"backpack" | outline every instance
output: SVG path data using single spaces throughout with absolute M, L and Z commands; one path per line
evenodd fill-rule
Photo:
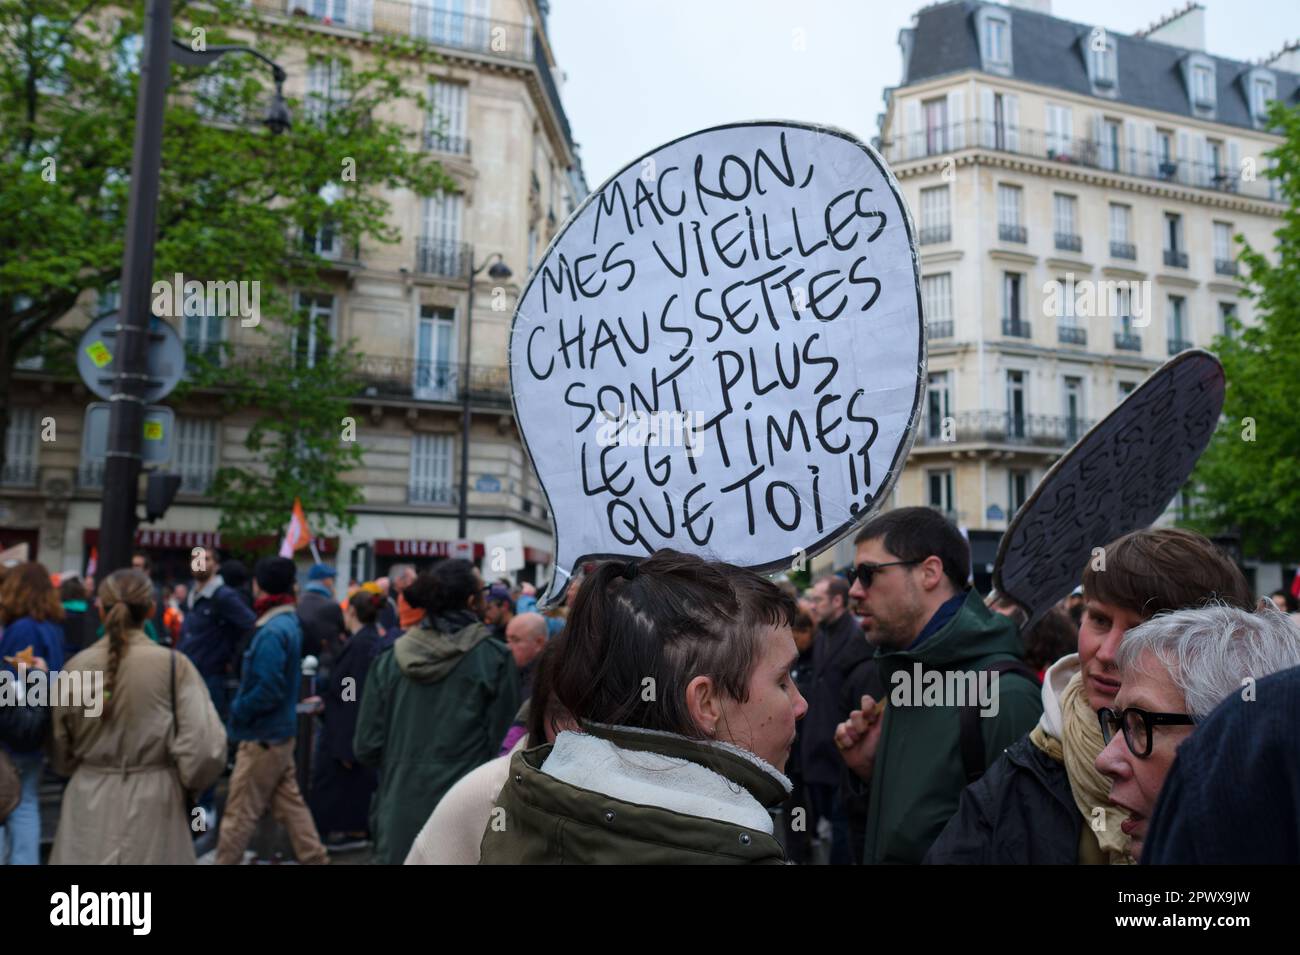
M 960 752 L 967 785 L 979 780 L 986 770 L 986 752 L 980 724 L 980 706 L 976 703 L 968 703 L 959 708 L 959 740 Z M 1008 659 L 994 662 L 974 672 L 1010 673 L 1029 680 L 1036 686 L 1042 685 L 1037 673 L 1020 659 Z
M 22 752 L 37 750 L 43 742 L 49 721 L 49 711 L 47 707 L 21 704 L 10 706 L 0 706 L 0 824 L 17 808 L 21 800 L 21 776 L 6 747 Z M 11 674 L 7 674 L 8 678 L 17 679 Z

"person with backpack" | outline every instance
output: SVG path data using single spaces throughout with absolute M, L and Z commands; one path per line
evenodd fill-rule
M 226 734 L 196 667 L 185 656 L 155 643 L 144 632 L 144 623 L 154 616 L 154 589 L 144 572 L 125 568 L 108 576 L 99 587 L 99 604 L 106 635 L 71 659 L 65 670 L 80 675 L 82 687 L 93 686 L 92 678 L 103 674 L 101 706 L 86 707 L 87 700 L 59 701 L 54 710 L 50 752 L 53 769 L 70 779 L 62 797 L 59 822 L 50 864 L 194 864 L 196 859 L 186 795 L 212 784 L 225 766 Z
M 1084 611 L 1078 633 L 1078 650 L 1049 666 L 1042 688 L 1043 717 L 1030 733 L 1015 741 L 978 782 L 963 791 L 958 809 L 924 860 L 936 864 L 1122 864 L 1132 861 L 1129 837 L 1122 829 L 1125 813 L 1108 802 L 1110 783 L 1094 765 L 1105 745 L 1096 713 L 1113 704 L 1122 684 L 1115 657 L 1128 631 L 1161 612 L 1199 607 L 1212 599 L 1248 611 L 1254 601 L 1241 571 L 1205 537 L 1185 530 L 1164 528 L 1134 531 L 1105 546 L 1105 571 L 1083 568 Z
M 266 556 L 254 568 L 256 632 L 244 658 L 239 692 L 231 704 L 230 737 L 239 743 L 224 818 L 220 827 L 216 863 L 238 865 L 262 815 L 269 806 L 276 820 L 287 830 L 297 861 L 302 864 L 328 864 L 328 857 L 297 783 L 294 753 L 297 730 L 297 707 L 300 686 L 302 633 L 295 606 L 296 567 L 291 559 Z
M 8 677 L 22 682 L 30 669 L 44 670 L 51 679 L 62 667 L 64 659 L 63 608 L 48 572 L 41 563 L 27 562 L 9 570 L 0 589 L 0 625 L 4 628 L 0 638 L 0 671 L 7 671 Z M 7 753 L 21 779 L 21 799 L 0 830 L 0 862 L 25 865 L 39 865 L 41 830 L 39 803 L 39 784 L 45 764 L 45 757 L 38 741 L 34 746 L 11 746 Z
M 921 506 L 893 509 L 869 521 L 856 537 L 851 596 L 864 619 L 867 639 L 879 649 L 876 660 L 887 696 L 879 702 L 869 694 L 836 730 L 836 743 L 847 766 L 870 787 L 863 863 L 919 863 L 957 808 L 962 789 L 1000 756 L 1002 750 L 1034 726 L 1042 711 L 1038 682 L 1022 660 L 1022 644 L 1013 621 L 988 609 L 977 590 L 966 588 L 970 570 L 969 546 L 955 526 L 935 510 Z

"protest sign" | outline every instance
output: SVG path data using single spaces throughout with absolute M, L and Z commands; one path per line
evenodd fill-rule
M 518 302 L 510 334 L 511 382 L 517 421 L 554 516 L 556 571 L 546 601 L 555 599 L 580 561 L 603 557 L 643 557 L 666 547 L 767 571 L 797 566 L 851 531 L 891 489 L 903 465 L 919 411 L 925 373 L 925 342 L 913 228 L 896 182 L 877 152 L 841 131 L 789 122 L 754 122 L 713 128 L 675 140 L 630 163 L 588 198 L 554 239 Z
M 1126 533 L 1150 526 L 1165 510 L 1188 479 L 1217 426 L 1224 399 L 1225 377 L 1217 357 L 1201 349 L 1179 353 L 1154 373 L 1056 462 L 1013 518 L 1001 541 L 993 572 L 996 591 L 1025 607 L 1031 625 L 1077 586 L 1093 552 Z

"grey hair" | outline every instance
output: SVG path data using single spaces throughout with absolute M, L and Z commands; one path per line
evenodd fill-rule
M 1300 665 L 1300 629 L 1282 614 L 1268 607 L 1251 613 L 1217 602 L 1203 607 L 1159 614 L 1124 634 L 1115 657 L 1122 683 L 1130 673 L 1150 673 L 1139 661 L 1146 652 L 1165 666 L 1174 684 L 1182 691 L 1188 714 L 1198 721 L 1207 716 L 1221 701 L 1240 689 L 1247 677 L 1258 680 L 1274 672 Z

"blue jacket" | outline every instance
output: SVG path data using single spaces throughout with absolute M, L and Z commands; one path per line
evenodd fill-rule
M 61 669 L 64 662 L 63 642 L 65 638 L 60 624 L 52 621 L 37 621 L 30 617 L 21 617 L 8 624 L 0 637 L 0 669 L 16 672 L 15 666 L 3 662 L 4 656 L 14 656 L 29 646 L 33 647 L 33 655 L 45 659 L 51 674 Z
M 274 608 L 258 620 L 259 627 L 244 657 L 240 688 L 230 707 L 229 737 L 237 741 L 281 741 L 295 736 L 297 731 L 296 705 L 299 697 L 302 630 L 292 604 Z
M 189 657 L 203 677 L 223 676 L 232 662 L 240 641 L 253 630 L 257 617 L 236 591 L 223 583 L 216 576 L 217 587 L 205 586 L 185 612 L 178 649 Z

